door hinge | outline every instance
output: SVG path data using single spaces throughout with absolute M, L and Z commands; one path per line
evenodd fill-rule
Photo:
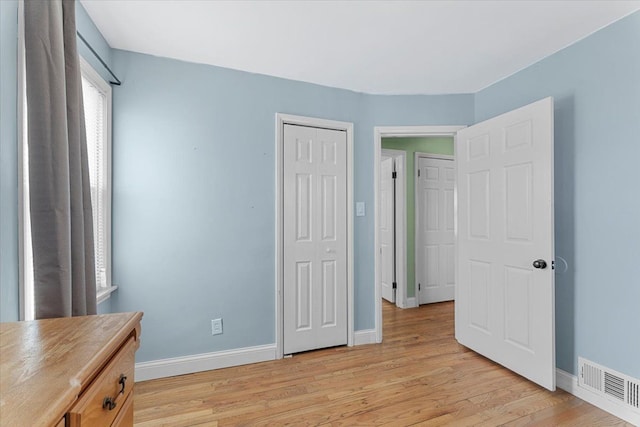
M 397 172 L 393 171 L 395 172 L 392 172 L 392 179 L 396 179 L 397 177 Z
M 420 177 L 420 169 L 417 170 L 418 175 L 416 176 Z
M 551 269 L 554 270 L 555 268 L 555 261 L 551 261 Z
M 421 285 L 419 282 L 418 287 L 419 292 L 421 289 Z
M 397 284 L 396 282 L 392 282 L 392 289 L 397 289 Z

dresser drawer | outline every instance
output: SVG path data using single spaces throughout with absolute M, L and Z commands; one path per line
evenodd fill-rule
M 129 427 L 133 426 L 134 415 L 133 408 L 133 394 L 130 394 L 125 401 L 122 406 L 119 413 L 111 427 Z
M 130 338 L 113 357 L 81 396 L 68 415 L 69 427 L 84 426 L 98 427 L 103 426 L 110 426 L 121 410 L 132 410 L 131 399 L 127 400 L 134 384 L 134 371 L 136 344 L 134 338 Z

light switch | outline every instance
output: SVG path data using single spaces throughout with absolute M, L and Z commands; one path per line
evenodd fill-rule
M 360 216 L 365 216 L 365 203 L 363 202 L 356 202 L 356 216 L 362 217 Z

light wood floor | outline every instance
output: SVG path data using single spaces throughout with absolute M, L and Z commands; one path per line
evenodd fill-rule
M 135 426 L 144 426 L 303 425 L 484 426 L 631 426 L 605 412 L 562 391 L 551 393 L 457 344 L 453 335 L 453 303 L 441 303 L 403 311 L 385 302 L 384 307 L 384 344 L 334 348 L 305 353 L 281 360 L 138 383 L 135 390 Z

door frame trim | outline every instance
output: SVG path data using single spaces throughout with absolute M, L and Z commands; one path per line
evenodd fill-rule
M 396 247 L 394 248 L 396 259 L 396 282 L 397 284 L 395 305 L 400 308 L 407 308 L 406 286 L 407 288 L 406 255 L 407 230 L 406 217 L 406 152 L 402 150 L 392 149 L 382 149 L 381 153 L 393 158 L 396 163 L 401 167 L 396 167 L 397 178 L 396 183 L 396 196 L 394 208 L 394 213 L 396 220 L 394 231 Z
M 419 205 L 418 201 L 419 195 L 419 191 L 418 187 L 419 181 L 417 174 L 414 174 L 414 198 L 415 202 L 414 209 L 414 230 L 416 230 L 416 235 L 414 241 L 414 262 L 417 266 L 418 256 L 418 252 L 419 242 L 417 230 L 419 230 L 419 218 L 418 211 Z M 454 166 L 455 168 L 456 162 L 455 155 L 447 155 L 435 154 L 420 152 L 414 152 L 414 170 L 418 170 L 418 163 L 420 158 L 453 161 Z M 421 306 L 420 292 L 418 288 L 418 278 L 416 273 L 415 275 L 414 292 L 417 307 Z M 454 190 L 456 185 L 454 181 Z M 455 241 L 455 232 L 454 234 L 454 243 Z M 454 143 L 455 145 L 455 138 Z
M 420 137 L 443 136 L 454 136 L 454 146 L 456 143 L 456 132 L 468 126 L 374 126 L 374 154 L 373 158 L 374 182 L 374 248 L 379 248 L 379 235 L 378 231 L 379 223 L 379 199 L 378 195 L 379 187 L 380 161 L 383 137 Z M 374 249 L 374 278 L 375 300 L 375 323 L 376 343 L 382 343 L 382 315 L 381 292 L 379 280 L 379 251 Z
M 354 346 L 354 277 L 353 254 L 353 141 L 354 123 L 279 113 L 275 114 L 276 147 L 276 195 L 275 218 L 276 222 L 275 297 L 276 316 L 275 323 L 276 359 L 284 358 L 283 330 L 284 326 L 283 291 L 284 269 L 284 241 L 283 237 L 284 227 L 284 190 L 284 169 L 284 125 L 288 124 L 345 131 L 347 143 L 347 346 Z

